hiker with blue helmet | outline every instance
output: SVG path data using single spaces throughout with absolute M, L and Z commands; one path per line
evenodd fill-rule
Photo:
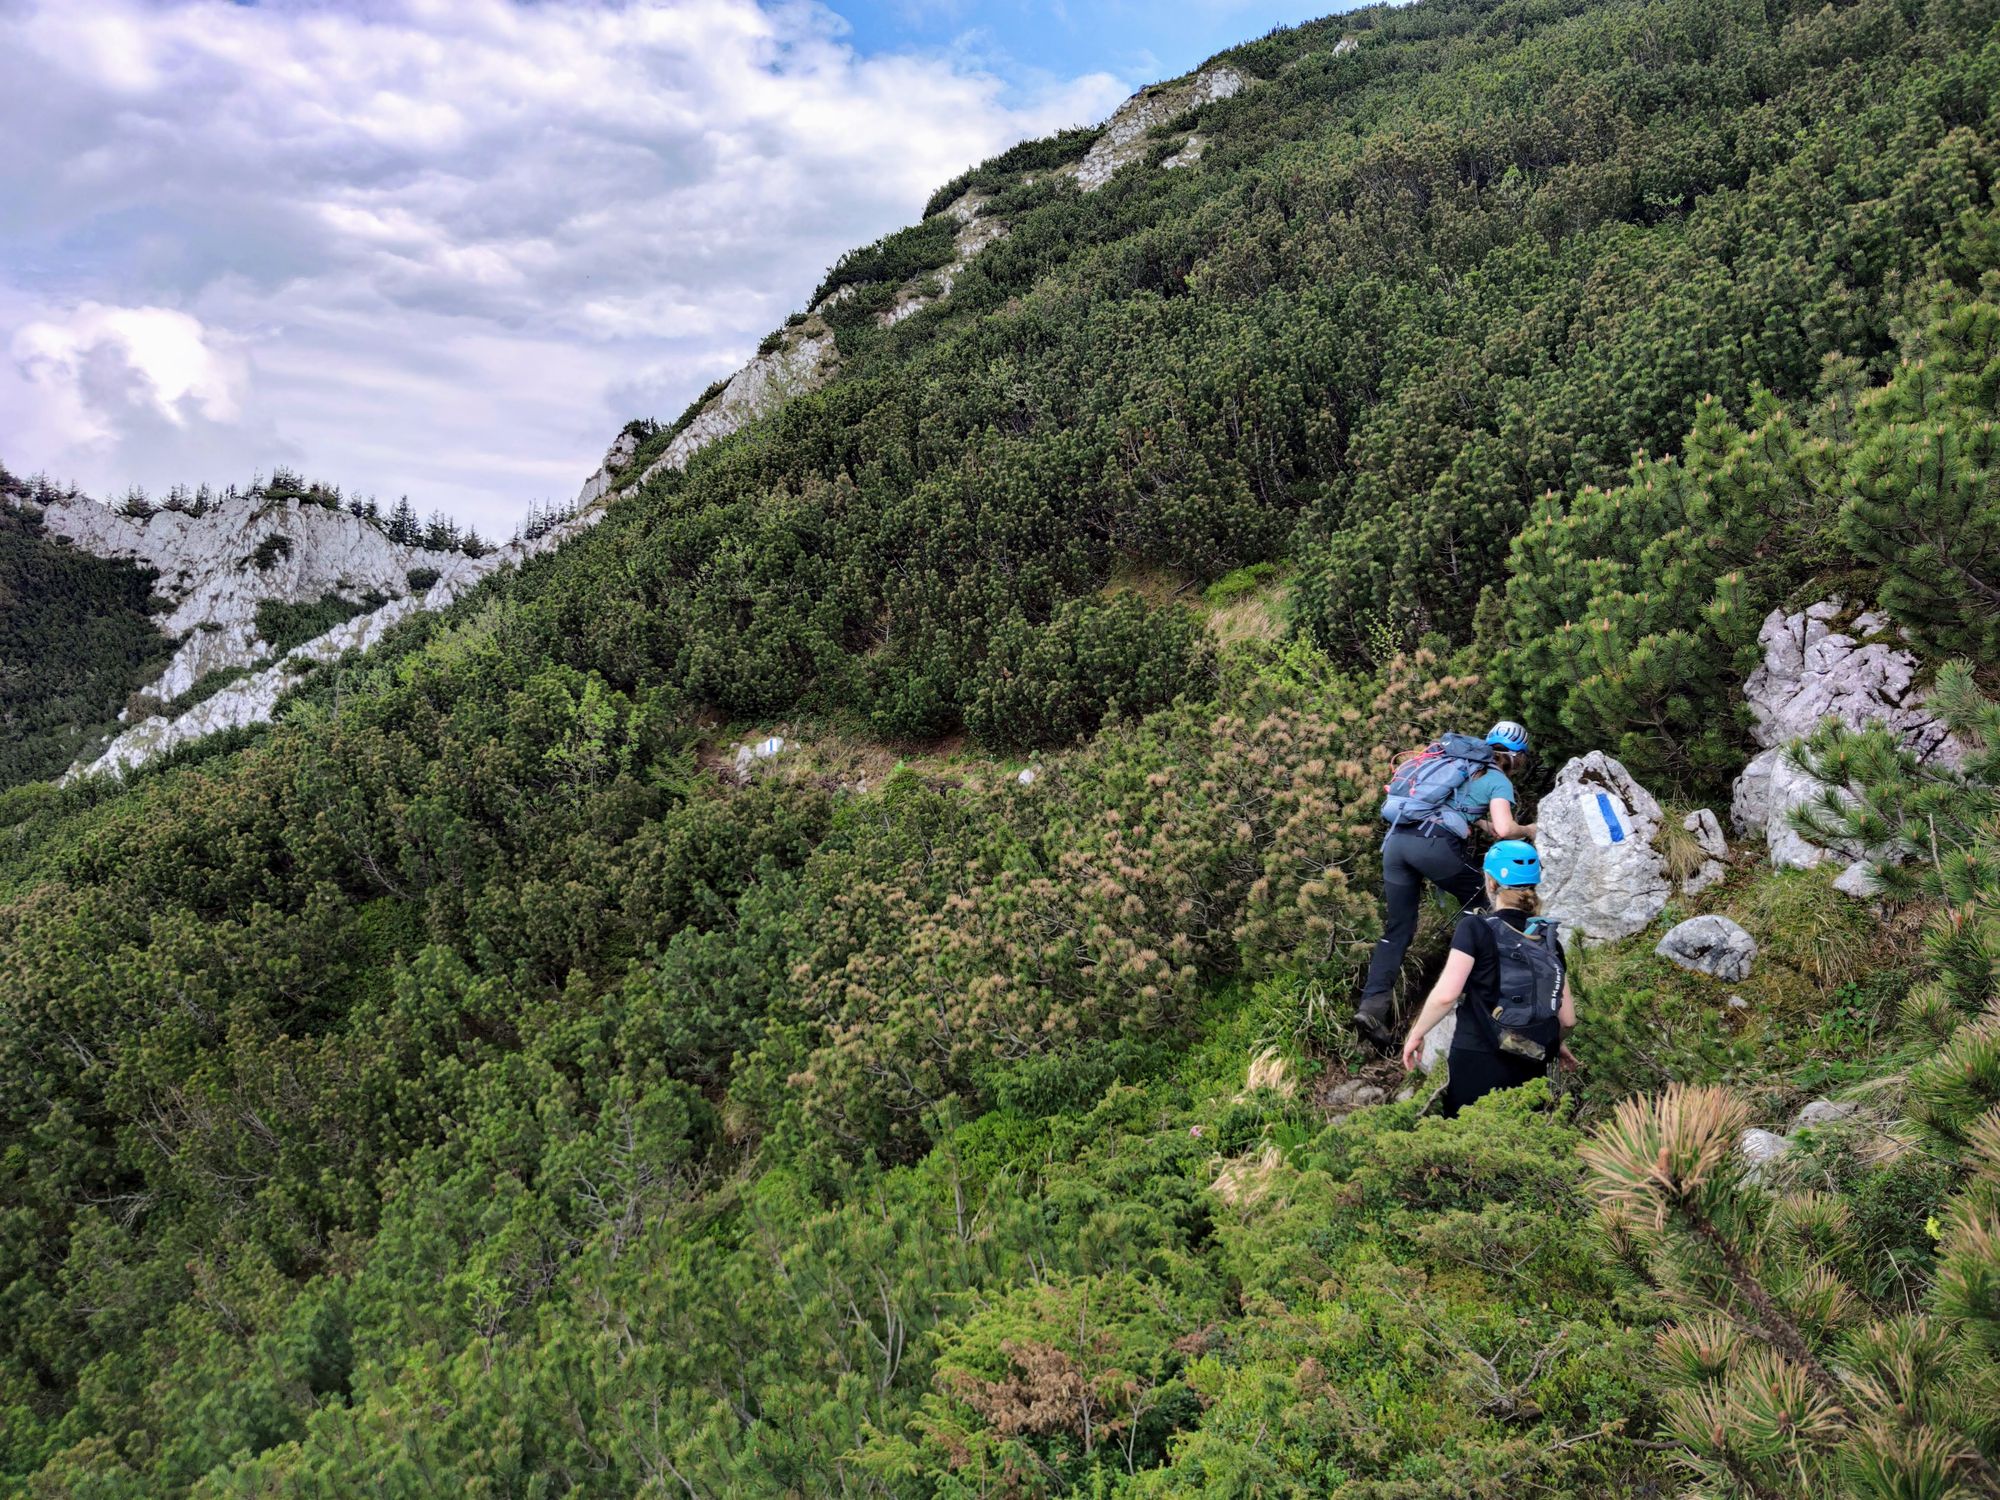
M 1384 919 L 1382 939 L 1375 946 L 1353 1023 L 1364 1038 L 1385 1049 L 1394 1047 L 1391 1019 L 1394 986 L 1417 926 L 1426 882 L 1447 892 L 1466 908 L 1482 897 L 1481 875 L 1466 859 L 1466 845 L 1475 825 L 1501 839 L 1532 840 L 1536 829 L 1515 819 L 1516 795 L 1511 775 L 1525 766 L 1531 741 L 1527 729 L 1515 721 L 1500 721 L 1482 739 L 1455 733 L 1398 760 L 1381 812 L 1389 827 L 1382 847 Z
M 1457 1020 L 1449 1046 L 1444 1112 L 1448 1116 L 1488 1093 L 1546 1075 L 1559 1059 L 1573 1063 L 1564 1039 L 1577 1020 L 1557 924 L 1539 915 L 1540 859 L 1533 845 L 1520 840 L 1496 842 L 1484 859 L 1483 884 L 1490 911 L 1466 911 L 1459 919 L 1445 967 L 1410 1029 L 1401 1054 L 1405 1071 L 1416 1069 L 1428 1033 L 1456 1010 Z

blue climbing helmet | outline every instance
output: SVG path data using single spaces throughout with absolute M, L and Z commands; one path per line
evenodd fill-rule
M 1538 885 L 1541 878 L 1541 862 L 1534 845 L 1522 840 L 1504 840 L 1494 844 L 1484 857 L 1483 868 L 1484 874 L 1503 887 L 1526 887 Z
M 1526 727 L 1518 722 L 1502 720 L 1494 724 L 1487 732 L 1486 741 L 1490 746 L 1517 754 L 1525 752 L 1530 748 L 1530 735 Z

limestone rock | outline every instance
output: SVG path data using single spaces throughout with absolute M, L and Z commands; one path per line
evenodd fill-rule
M 1445 1063 L 1456 1030 L 1457 1016 L 1455 1010 L 1449 1014 L 1424 1037 L 1419 1056 L 1419 1066 L 1425 1074 L 1432 1074 Z
M 1707 857 L 1696 872 L 1681 882 L 1682 895 L 1696 895 L 1723 879 L 1726 874 L 1727 843 L 1718 819 L 1713 811 L 1703 808 L 1683 819 L 1683 828 L 1695 835 L 1698 844 Z
M 1929 713 L 1915 684 L 1921 666 L 1914 654 L 1890 642 L 1868 639 L 1888 632 L 1889 620 L 1871 611 L 1853 619 L 1849 634 L 1833 629 L 1842 609 L 1841 601 L 1830 598 L 1792 615 L 1774 609 L 1759 632 L 1766 658 L 1745 683 L 1745 696 L 1753 714 L 1753 734 L 1761 747 L 1772 748 L 1809 735 L 1829 718 L 1855 730 L 1879 723 L 1890 729 L 1919 760 L 1956 766 L 1964 754 L 1941 722 Z
M 1353 36 L 1343 36 L 1332 49 L 1332 55 L 1338 57 L 1354 51 L 1359 48 L 1359 39 Z
M 642 484 L 661 471 L 682 469 L 698 450 L 733 433 L 792 399 L 824 384 L 837 360 L 832 334 L 799 337 L 751 360 L 729 380 L 636 482 Z
M 1727 999 L 1726 1003 L 1729 1009 L 1737 1011 L 1749 1010 L 1750 1006 L 1749 1002 L 1740 995 L 1732 994 Z
M 462 553 L 425 555 L 438 559 L 439 579 L 421 596 L 407 594 L 331 629 L 288 653 L 281 661 L 230 684 L 178 716 L 153 715 L 122 732 L 96 761 L 68 773 L 65 782 L 79 775 L 120 774 L 166 752 L 197 741 L 218 731 L 269 721 L 281 696 L 310 665 L 334 662 L 350 650 L 365 650 L 377 644 L 393 627 L 421 610 L 442 610 L 492 572 L 555 548 L 601 519 L 601 508 L 567 518 L 539 537 L 508 544 L 475 559 Z
M 1822 1127 L 1842 1123 L 1855 1117 L 1860 1111 L 1860 1106 L 1852 1102 L 1817 1099 L 1804 1106 L 1795 1120 L 1795 1128 Z
M 1762 1170 L 1774 1164 L 1792 1148 L 1792 1142 L 1786 1136 L 1762 1129 L 1753 1128 L 1744 1131 L 1739 1140 L 1738 1151 L 1751 1165 L 1754 1175 L 1762 1175 Z
M 1645 929 L 1663 910 L 1671 890 L 1666 861 L 1653 845 L 1664 815 L 1657 801 L 1618 761 L 1598 751 L 1568 762 L 1537 810 L 1537 842 L 1545 870 L 1541 893 L 1543 912 L 1591 942 L 1623 938 Z
M 941 211 L 958 220 L 961 226 L 955 235 L 954 260 L 905 288 L 893 305 L 878 316 L 878 324 L 889 328 L 951 293 L 957 278 L 979 253 L 1008 236 L 1011 227 L 999 219 L 981 214 L 989 199 L 970 190 Z M 829 296 L 823 307 L 856 290 L 850 285 Z M 918 290 L 934 281 L 935 291 Z
M 1162 164 L 1163 170 L 1173 170 L 1187 168 L 1198 164 L 1206 148 L 1207 140 L 1198 133 L 1190 135 L 1179 151 L 1165 160 Z
M 784 752 L 787 743 L 782 736 L 772 735 L 753 744 L 739 744 L 736 748 L 734 758 L 734 771 L 739 782 L 747 780 L 752 769 L 757 763 L 774 759 Z
M 599 467 L 585 482 L 576 499 L 575 507 L 580 510 L 593 504 L 611 490 L 622 473 L 629 468 L 638 447 L 638 437 L 629 430 L 620 434 L 607 451 Z
M 1858 900 L 1872 900 L 1881 894 L 1883 887 L 1871 864 L 1865 860 L 1858 860 L 1849 866 L 1847 870 L 1833 882 L 1833 889 Z
M 1741 981 L 1750 975 L 1758 947 L 1749 933 L 1729 918 L 1710 914 L 1680 922 L 1661 939 L 1655 951 L 1683 968 L 1732 982 Z
M 157 572 L 156 592 L 172 606 L 157 621 L 167 635 L 178 637 L 204 626 L 253 628 L 259 603 L 311 603 L 331 593 L 358 600 L 371 592 L 394 598 L 408 592 L 407 574 L 418 567 L 440 569 L 461 555 L 394 543 L 376 526 L 345 511 L 291 498 L 277 503 L 250 497 L 214 505 L 199 515 L 162 509 L 142 521 L 81 496 L 54 500 L 43 512 L 44 529 L 99 557 L 131 559 Z
M 1784 747 L 1807 736 L 1829 719 L 1856 730 L 1875 724 L 1885 725 L 1920 761 L 1947 766 L 1961 764 L 1964 750 L 1924 706 L 1917 682 L 1919 663 L 1911 652 L 1883 637 L 1890 626 L 1882 615 L 1866 612 L 1854 618 L 1847 633 L 1834 628 L 1844 609 L 1839 599 L 1829 599 L 1792 614 L 1774 609 L 1759 632 L 1766 658 L 1744 684 L 1753 719 L 1753 734 L 1762 749 L 1737 780 L 1731 818 L 1741 832 L 1765 834 L 1774 865 L 1803 869 L 1837 856 L 1858 860 L 1865 850 L 1819 848 L 1790 828 L 1790 812 L 1823 796 L 1824 785 L 1790 762 Z
M 1325 1099 L 1324 1106 L 1328 1113 L 1346 1113 L 1385 1102 L 1389 1096 L 1385 1088 L 1362 1079 L 1350 1079 L 1330 1090 Z
M 1219 66 L 1177 82 L 1157 85 L 1133 96 L 1115 112 L 1085 158 L 1072 169 L 1080 188 L 1087 193 L 1102 187 L 1121 169 L 1145 156 L 1148 136 L 1155 128 L 1191 110 L 1232 97 L 1251 85 L 1251 80 L 1231 67 Z
M 1814 844 L 1793 828 L 1789 817 L 1795 809 L 1822 801 L 1828 786 L 1793 763 L 1788 750 L 1782 747 L 1765 750 L 1750 762 L 1736 783 L 1732 804 L 1732 819 L 1745 834 L 1761 833 L 1766 839 L 1770 862 L 1779 868 L 1806 869 L 1835 858 L 1858 859 L 1866 852 L 1857 847 L 1840 843 L 1830 849 Z M 1842 802 L 1852 802 L 1852 795 L 1843 788 L 1834 791 Z

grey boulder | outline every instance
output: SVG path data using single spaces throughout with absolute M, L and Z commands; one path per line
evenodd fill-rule
M 1541 896 L 1542 911 L 1588 941 L 1601 942 L 1630 936 L 1648 926 L 1666 906 L 1671 887 L 1667 863 L 1654 844 L 1664 815 L 1658 802 L 1617 760 L 1598 751 L 1569 761 L 1537 808 L 1537 843 L 1544 869 Z
M 1793 1143 L 1788 1137 L 1768 1130 L 1754 1128 L 1745 1130 L 1739 1140 L 1738 1152 L 1749 1163 L 1751 1180 L 1761 1181 L 1769 1168 L 1775 1165 L 1791 1148 Z
M 1703 973 L 1730 982 L 1741 981 L 1750 975 L 1758 947 L 1749 933 L 1733 920 L 1717 915 L 1705 915 L 1689 919 L 1675 926 L 1659 942 L 1655 951 L 1684 969 Z
M 1388 1092 L 1385 1088 L 1362 1079 L 1350 1079 L 1332 1089 L 1326 1097 L 1324 1108 L 1330 1113 L 1345 1113 L 1382 1103 L 1388 1099 Z
M 1857 900 L 1872 900 L 1881 894 L 1883 888 L 1873 866 L 1865 860 L 1855 862 L 1833 882 L 1834 889 Z

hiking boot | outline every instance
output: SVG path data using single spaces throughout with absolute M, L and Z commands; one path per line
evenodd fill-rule
M 1354 1013 L 1353 1024 L 1362 1038 L 1384 1051 L 1393 1049 L 1396 1042 L 1389 1023 L 1389 1001 L 1387 996 L 1364 999 Z

